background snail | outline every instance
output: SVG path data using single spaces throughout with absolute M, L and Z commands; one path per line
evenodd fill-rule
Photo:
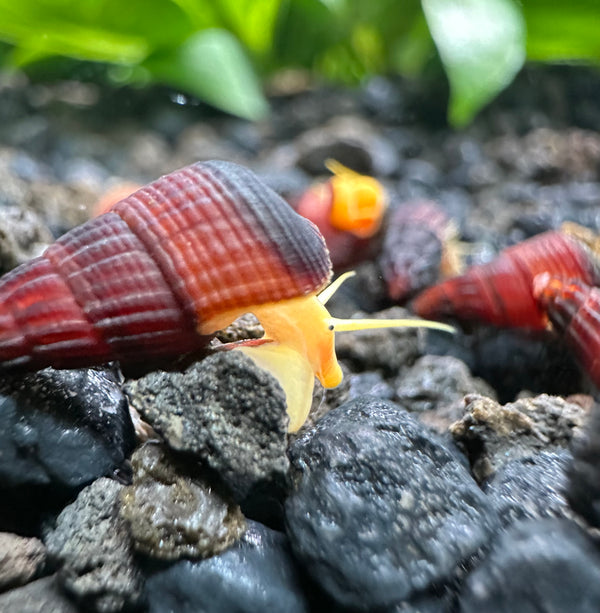
M 209 337 L 248 311 L 255 314 L 265 329 L 265 337 L 239 347 L 276 375 L 286 393 L 291 430 L 303 424 L 309 409 L 315 375 L 327 388 L 339 385 L 342 375 L 334 350 L 334 331 L 401 325 L 427 325 L 413 320 L 367 321 L 333 319 L 323 305 L 337 285 L 319 294 L 331 277 L 331 265 L 325 243 L 316 227 L 297 213 L 247 169 L 231 163 L 214 161 L 194 164 L 163 177 L 125 198 L 105 213 L 65 234 L 39 257 L 11 271 L 0 280 L 0 368 L 80 367 L 118 359 L 124 366 L 154 359 L 166 361 L 204 347 Z M 449 329 L 433 322 L 432 327 Z
M 293 205 L 298 213 L 315 223 L 324 237 L 329 251 L 333 266 L 336 271 L 342 270 L 374 255 L 378 249 L 379 243 L 377 237 L 387 209 L 389 198 L 383 185 L 373 177 L 362 175 L 346 167 L 335 160 L 330 159 L 326 161 L 327 168 L 334 174 L 326 181 L 317 183 L 308 188 Z
M 600 283 L 600 265 L 590 249 L 578 238 L 562 231 L 548 231 L 504 250 L 493 260 L 487 264 L 473 266 L 462 275 L 442 281 L 419 294 L 413 303 L 414 311 L 422 317 L 433 318 L 453 317 L 465 321 L 475 321 L 505 327 L 517 327 L 539 330 L 547 329 L 548 317 L 534 296 L 533 283 L 536 276 L 546 272 L 561 278 L 577 278 L 590 285 Z
M 534 294 L 540 305 L 547 313 L 553 329 L 561 335 L 586 371 L 592 381 L 596 386 L 600 386 L 600 288 L 590 286 L 577 279 L 562 279 L 552 276 L 548 273 L 544 273 L 537 276 L 534 281 Z

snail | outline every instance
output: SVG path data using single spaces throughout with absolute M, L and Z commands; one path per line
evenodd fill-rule
M 335 354 L 334 335 L 336 331 L 392 326 L 427 326 L 450 331 L 444 324 L 411 320 L 342 320 L 331 317 L 324 305 L 341 281 L 328 286 L 332 268 L 324 241 L 316 227 L 297 213 L 247 169 L 229 162 L 211 161 L 191 165 L 156 180 L 112 206 L 109 211 L 64 234 L 40 256 L 16 268 L 0 279 L 0 370 L 86 367 L 117 359 L 124 366 L 169 359 L 204 348 L 212 336 L 244 313 L 253 313 L 265 329 L 265 338 L 231 347 L 245 352 L 277 377 L 286 395 L 291 431 L 299 428 L 308 415 L 315 375 L 326 388 L 338 385 L 343 376 Z
M 451 317 L 464 321 L 475 321 L 503 327 L 516 327 L 542 331 L 547 328 L 548 317 L 534 296 L 533 281 L 537 275 L 544 273 L 563 278 L 576 278 L 589 285 L 600 283 L 600 266 L 596 257 L 586 243 L 571 228 L 563 231 L 550 231 L 540 234 L 504 250 L 488 264 L 472 266 L 462 275 L 445 280 L 423 291 L 413 302 L 413 309 L 419 316 L 433 319 Z
M 385 233 L 379 264 L 391 299 L 401 303 L 440 279 L 456 275 L 461 271 L 461 258 L 459 252 L 458 231 L 455 225 L 442 208 L 433 201 L 417 200 L 403 203 L 390 215 Z
M 600 387 L 600 288 L 590 286 L 577 279 L 563 279 L 551 276 L 548 272 L 537 276 L 534 280 L 534 295 L 540 306 L 548 315 L 553 330 L 562 336 L 585 370 L 594 384 Z
M 346 268 L 373 255 L 380 244 L 375 239 L 381 225 L 388 206 L 388 196 L 382 184 L 375 178 L 357 173 L 334 160 L 328 159 L 325 165 L 334 175 L 326 181 L 313 185 L 306 190 L 294 204 L 296 211 L 317 225 L 325 239 L 335 271 Z

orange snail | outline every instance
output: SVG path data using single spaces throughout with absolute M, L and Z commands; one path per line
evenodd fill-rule
M 325 387 L 336 387 L 343 377 L 335 353 L 334 332 L 393 326 L 425 326 L 450 331 L 450 326 L 416 320 L 342 320 L 331 317 L 324 305 L 340 284 L 328 286 L 332 268 L 323 238 L 315 226 L 299 215 L 250 171 L 233 163 L 213 161 L 194 164 L 162 177 L 120 201 L 107 212 L 66 233 L 38 257 L 18 267 L 0 279 L 0 370 L 83 367 L 118 359 L 124 366 L 155 359 L 168 360 L 205 347 L 210 337 L 248 311 L 258 318 L 266 333 L 261 341 L 237 347 L 274 374 L 285 391 L 292 432 L 303 424 L 309 411 L 315 375 Z

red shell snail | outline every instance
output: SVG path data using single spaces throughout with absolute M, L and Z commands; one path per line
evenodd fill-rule
M 473 266 L 460 276 L 448 279 L 423 291 L 413 302 L 414 311 L 422 317 L 434 318 L 453 317 L 463 321 L 476 321 L 503 327 L 517 327 L 535 330 L 547 329 L 548 317 L 534 296 L 533 285 L 535 276 L 544 273 L 563 278 L 577 278 L 593 286 L 600 281 L 600 265 L 590 249 L 575 235 L 562 231 L 548 231 L 503 250 L 496 258 L 487 264 Z
M 323 305 L 338 285 L 325 289 L 331 275 L 331 266 L 324 240 L 314 225 L 296 213 L 250 171 L 232 163 L 213 161 L 188 166 L 165 176 L 131 194 L 108 211 L 63 235 L 39 257 L 13 270 L 0 279 L 0 369 L 73 368 L 117 360 L 125 365 L 158 358 L 166 360 L 205 346 L 209 337 L 248 311 L 256 315 L 266 331 L 262 344 L 240 348 L 276 375 L 286 393 L 291 431 L 300 427 L 308 414 L 315 375 L 326 388 L 338 385 L 343 377 L 334 350 L 334 331 L 403 325 L 428 326 L 449 330 L 447 325 L 412 320 L 339 320 L 331 317 Z

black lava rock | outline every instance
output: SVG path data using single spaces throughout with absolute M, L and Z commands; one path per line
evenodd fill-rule
M 218 352 L 193 365 L 183 373 L 154 372 L 126 386 L 126 391 L 132 403 L 163 437 L 171 448 L 180 452 L 191 453 L 216 472 L 232 493 L 236 502 L 251 506 L 258 514 L 253 517 L 261 520 L 259 505 L 254 499 L 280 498 L 287 485 L 289 463 L 286 455 L 288 418 L 284 394 L 276 379 L 256 365 L 253 360 L 238 351 Z
M 0 385 L 0 450 L 0 489 L 28 486 L 49 486 L 65 489 L 79 488 L 101 476 L 108 475 L 123 468 L 124 462 L 134 445 L 134 433 L 127 402 L 114 376 L 108 371 L 88 369 L 58 370 L 49 368 L 35 373 L 4 378 Z M 4 495 L 0 506 L 11 501 Z
M 296 488 L 286 502 L 286 524 L 293 550 L 315 581 L 341 605 L 362 609 L 390 606 L 451 577 L 460 563 L 476 552 L 487 542 L 498 526 L 498 520 L 489 503 L 457 456 L 457 452 L 405 411 L 391 402 L 366 396 L 349 402 L 330 412 L 294 443 L 290 450 L 291 459 L 298 472 Z
M 482 563 L 467 579 L 463 587 L 460 599 L 460 613 L 554 613 L 597 613 L 600 609 L 600 553 L 597 547 L 577 525 L 567 520 L 559 519 L 548 519 L 543 521 L 531 520 L 517 523 L 501 536 L 494 549 Z
M 600 527 L 600 408 L 595 406 L 590 416 L 588 424 L 579 437 L 574 439 L 573 448 L 574 459 L 569 472 L 568 498 L 572 508 L 584 517 L 593 527 Z
M 262 613 L 266 611 L 284 611 L 288 613 L 308 613 L 309 607 L 302 590 L 302 582 L 291 556 L 287 539 L 283 533 L 274 531 L 256 522 L 249 522 L 249 528 L 239 542 L 223 553 L 201 561 L 184 560 L 160 570 L 150 573 L 146 581 L 146 595 L 150 613 L 162 613 L 175 610 L 179 613 L 220 613 L 233 610 L 237 613 Z
M 502 522 L 505 526 L 522 519 L 561 517 L 569 517 L 571 513 L 566 497 L 567 477 L 567 469 L 572 459 L 571 453 L 565 449 L 554 452 L 541 452 L 529 457 L 512 460 L 501 466 L 491 479 L 484 484 L 483 491 L 487 494 L 497 510 Z

